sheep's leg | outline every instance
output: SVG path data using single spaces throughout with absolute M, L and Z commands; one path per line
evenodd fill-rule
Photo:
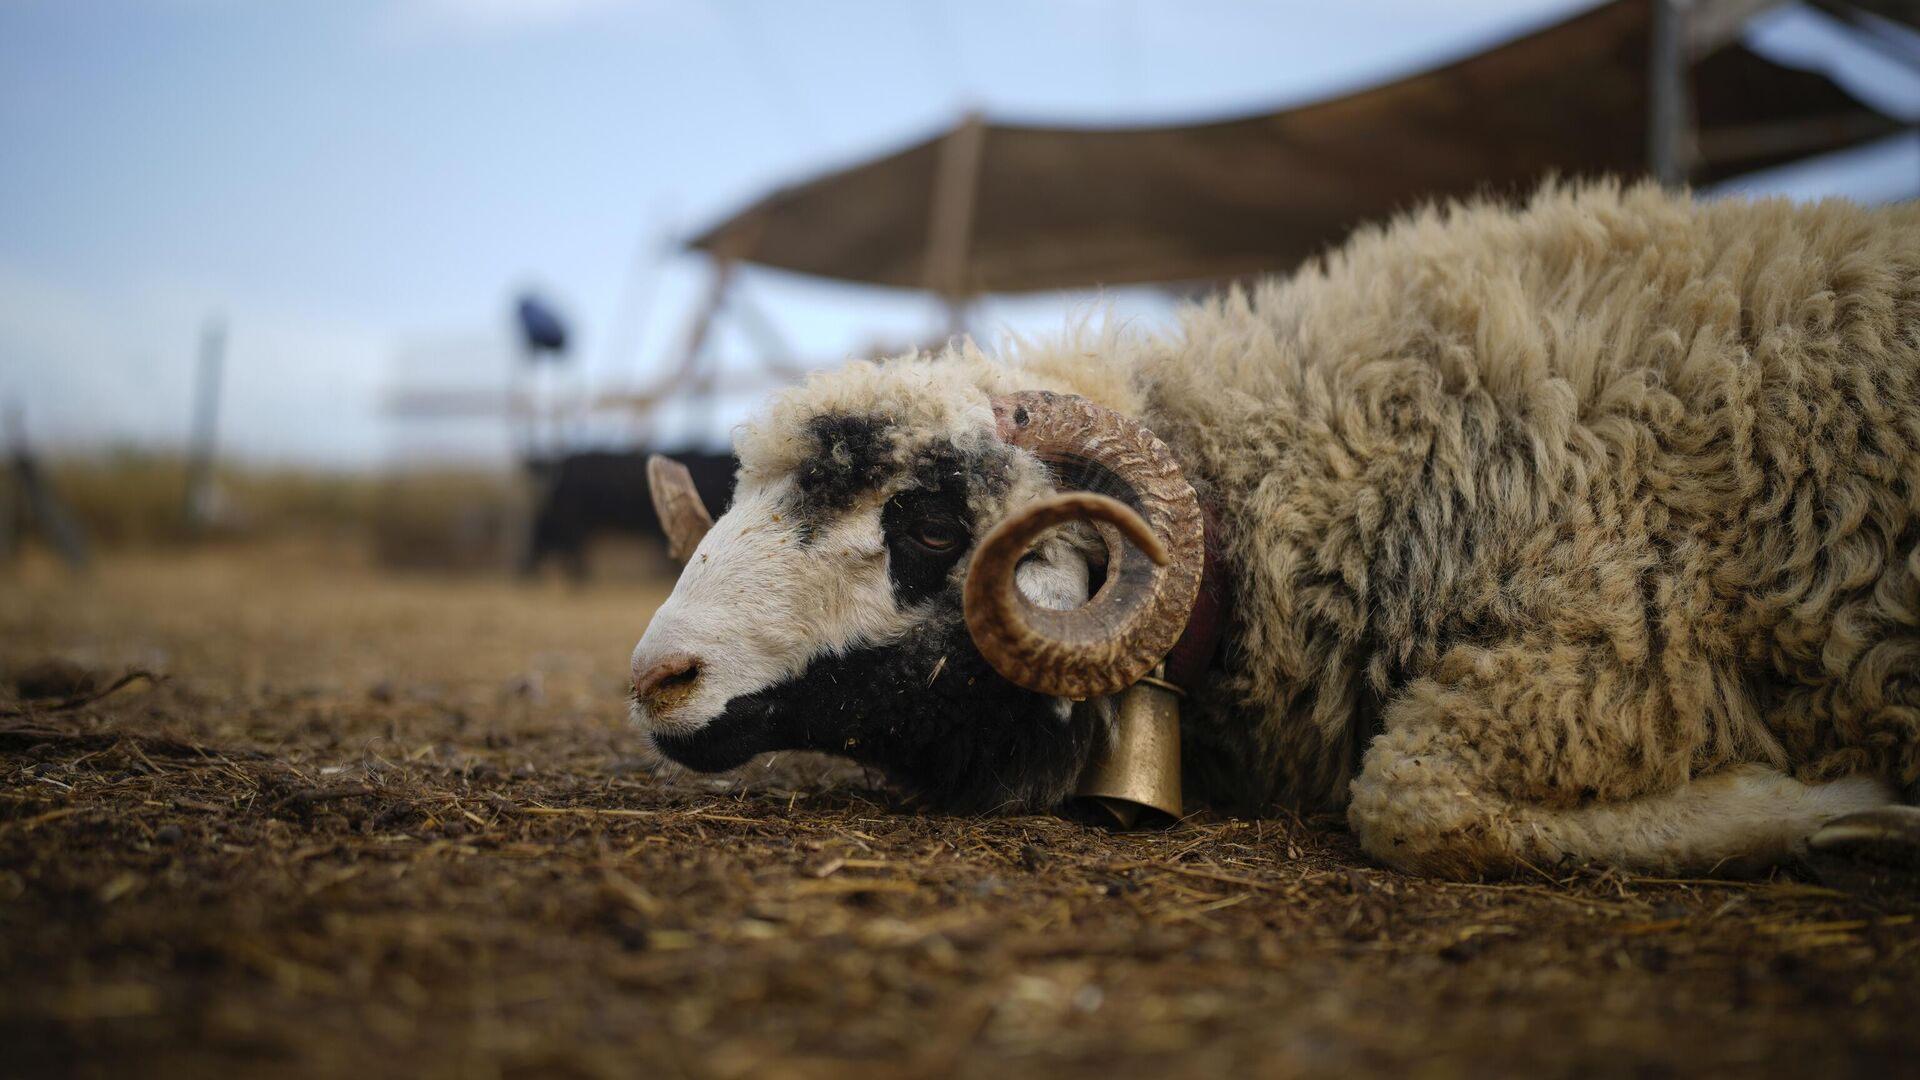
M 1548 869 L 1568 860 L 1603 862 L 1637 872 L 1658 874 L 1753 873 L 1796 853 L 1824 823 L 1883 805 L 1892 797 L 1886 786 L 1865 776 L 1807 785 L 1767 766 L 1749 765 L 1690 780 L 1673 791 L 1624 801 L 1563 809 L 1516 801 L 1467 786 L 1440 755 L 1407 753 L 1377 744 L 1356 784 L 1349 817 L 1365 848 L 1375 858 L 1409 871 L 1464 878 Z
M 1744 765 L 1689 779 L 1686 748 L 1664 744 L 1675 725 L 1660 723 L 1658 710 L 1672 706 L 1644 681 L 1618 672 L 1597 676 L 1599 657 L 1572 664 L 1565 654 L 1533 655 L 1479 651 L 1460 663 L 1442 666 L 1441 678 L 1418 681 L 1388 705 L 1384 732 L 1366 752 L 1361 773 L 1352 784 L 1349 819 L 1366 851 L 1384 862 L 1414 872 L 1466 877 L 1544 870 L 1568 860 L 1603 862 L 1638 872 L 1663 874 L 1752 873 L 1804 848 L 1808 837 L 1830 820 L 1893 803 L 1891 788 L 1865 776 L 1809 785 L 1765 765 Z

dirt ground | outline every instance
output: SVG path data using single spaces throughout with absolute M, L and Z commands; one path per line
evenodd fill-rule
M 0 583 L 0 998 L 0 1071 L 13 1076 L 388 1076 L 1007 1077 L 1610 1075 L 1889 1076 L 1920 1074 L 1920 897 L 1854 899 L 1789 875 L 1765 883 L 1673 883 L 1589 873 L 1562 880 L 1464 886 L 1415 880 L 1366 865 L 1337 820 L 1192 820 L 1168 831 L 1122 834 L 1055 818 L 968 819 L 925 815 L 861 774 L 788 759 L 719 780 L 658 775 L 624 722 L 624 659 L 662 588 L 644 585 L 567 586 L 384 576 L 347 555 L 281 548 L 111 557 L 84 583 L 33 563 Z M 132 668 L 163 675 L 78 703 Z

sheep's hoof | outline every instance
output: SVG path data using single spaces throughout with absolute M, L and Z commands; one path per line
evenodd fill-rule
M 1853 892 L 1920 892 L 1920 806 L 1890 806 L 1851 814 L 1833 820 L 1809 836 L 1807 861 L 1819 876 L 1831 886 Z

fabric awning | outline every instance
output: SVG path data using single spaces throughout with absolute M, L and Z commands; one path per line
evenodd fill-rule
M 1343 238 L 1356 225 L 1434 197 L 1528 190 L 1546 176 L 1641 175 L 1647 172 L 1652 0 L 1618 0 L 1462 60 L 1357 93 L 1281 111 L 1190 126 L 1089 130 L 969 122 L 893 154 L 776 192 L 689 242 L 708 253 L 808 274 L 958 295 L 1213 279 L 1284 270 Z M 1902 131 L 1904 125 L 1867 107 L 1820 74 L 1785 68 L 1731 42 L 1709 47 L 1689 69 L 1699 152 L 1690 171 L 1694 183 L 1711 182 Z

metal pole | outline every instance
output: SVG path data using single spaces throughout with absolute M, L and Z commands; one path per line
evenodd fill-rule
M 1688 137 L 1687 63 L 1683 22 L 1685 0 L 1652 0 L 1649 70 L 1648 164 L 1651 175 L 1663 186 L 1674 190 L 1685 186 L 1690 176 L 1690 141 Z
M 190 444 L 184 514 L 188 529 L 198 532 L 209 525 L 213 514 L 215 453 L 218 415 L 222 387 L 226 333 L 224 322 L 219 316 L 210 317 L 203 330 L 197 375 L 196 396 Z

